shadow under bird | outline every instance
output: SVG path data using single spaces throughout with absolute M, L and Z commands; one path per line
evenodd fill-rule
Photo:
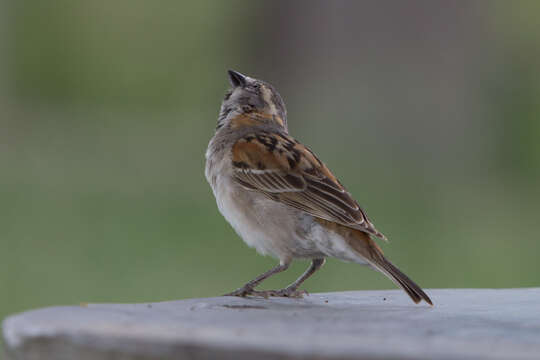
M 326 166 L 312 151 L 289 135 L 286 110 L 282 98 L 273 86 L 263 81 L 252 78 L 230 69 L 228 75 L 232 87 L 228 90 L 222 103 L 215 133 L 209 144 L 206 154 L 206 177 L 212 188 L 219 210 L 247 245 L 255 248 L 260 254 L 273 256 L 279 260 L 279 264 L 228 295 L 235 296 L 270 296 L 301 297 L 303 292 L 298 290 L 300 284 L 322 267 L 327 257 L 368 265 L 384 274 L 407 293 L 416 304 L 422 300 L 432 305 L 432 301 L 424 291 L 389 261 L 385 257 L 373 238 L 385 239 L 384 235 L 376 230 L 364 211 Z M 286 270 L 294 259 L 312 259 L 311 265 L 297 280 L 284 289 L 259 291 L 254 288 L 270 276 Z

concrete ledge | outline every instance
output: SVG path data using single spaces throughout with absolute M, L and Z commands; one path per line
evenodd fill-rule
M 120 359 L 124 360 L 162 359 L 540 359 L 540 288 L 493 290 L 481 289 L 458 290 L 427 290 L 436 306 L 413 304 L 405 294 L 398 290 L 311 294 L 303 299 L 248 299 L 225 297 L 186 300 L 147 304 L 97 304 L 39 309 L 8 317 L 3 323 L 3 334 L 9 359 L 16 360 L 52 359 L 61 360 Z

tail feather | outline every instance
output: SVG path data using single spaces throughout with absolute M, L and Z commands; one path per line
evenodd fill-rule
M 389 261 L 385 258 L 381 249 L 373 239 L 365 231 L 338 224 L 327 220 L 317 219 L 320 224 L 332 231 L 340 235 L 347 243 L 354 252 L 359 255 L 362 263 L 368 262 L 374 268 L 384 274 L 398 286 L 404 290 L 416 304 L 423 300 L 429 304 L 433 305 L 432 301 L 426 293 L 414 282 Z M 374 236 L 379 236 L 376 234 L 370 234 Z
M 397 285 L 403 289 L 411 298 L 415 303 L 419 303 L 422 300 L 433 306 L 432 302 L 428 295 L 413 281 L 390 262 L 385 258 L 381 254 L 380 261 L 372 265 L 374 266 L 393 281 Z
M 408 294 L 415 303 L 418 303 L 422 300 L 426 301 L 428 304 L 433 305 L 432 301 L 426 293 L 413 281 L 389 261 L 385 258 L 381 249 L 370 237 L 366 232 L 357 231 L 353 233 L 349 233 L 347 239 L 352 248 L 358 252 L 371 266 L 385 275 Z

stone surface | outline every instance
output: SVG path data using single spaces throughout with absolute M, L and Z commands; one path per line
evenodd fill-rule
M 436 306 L 413 304 L 405 294 L 398 290 L 312 294 L 302 299 L 276 299 L 219 297 L 146 304 L 96 304 L 39 309 L 8 317 L 3 324 L 3 333 L 6 349 L 10 359 L 124 359 L 415 359 L 540 359 L 540 289 L 477 290 L 428 290 Z

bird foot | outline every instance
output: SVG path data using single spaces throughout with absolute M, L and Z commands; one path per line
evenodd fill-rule
M 236 290 L 226 294 L 223 296 L 235 296 L 242 297 L 251 296 L 268 298 L 271 297 L 278 297 L 299 298 L 303 298 L 304 295 L 309 295 L 307 291 L 303 290 L 299 290 L 288 288 L 277 290 L 265 290 L 259 291 L 249 287 L 245 286 Z
M 261 291 L 268 294 L 268 296 L 277 297 L 299 298 L 303 298 L 304 295 L 309 295 L 307 291 L 303 290 L 298 290 L 290 288 L 284 288 L 286 289 L 275 290 Z
M 224 294 L 223 296 L 232 296 L 245 297 L 252 294 L 252 293 L 256 291 L 251 287 L 247 286 L 243 286 L 243 287 L 237 289 L 229 293 Z

